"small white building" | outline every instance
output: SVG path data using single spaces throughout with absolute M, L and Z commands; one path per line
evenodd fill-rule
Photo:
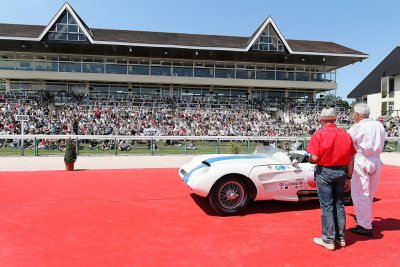
M 366 102 L 370 107 L 372 117 L 385 116 L 400 116 L 400 46 L 398 46 L 356 87 L 346 97 L 356 99 L 357 102 Z

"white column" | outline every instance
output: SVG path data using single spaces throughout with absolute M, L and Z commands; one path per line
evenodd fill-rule
M 10 80 L 6 80 L 6 93 L 10 93 Z
M 173 84 L 171 81 L 169 89 L 169 96 L 172 97 L 173 95 Z
M 89 81 L 86 81 L 85 84 L 85 95 L 89 95 L 89 85 L 90 85 Z

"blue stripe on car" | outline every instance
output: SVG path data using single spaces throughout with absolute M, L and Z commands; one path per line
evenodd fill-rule
M 204 164 L 201 164 L 199 165 L 193 169 L 183 177 L 184 182 L 187 184 L 190 177 L 193 173 L 194 172 L 199 169 L 206 167 L 208 167 L 208 166 Z
M 262 155 L 240 155 L 236 156 L 230 156 L 218 157 L 205 160 L 204 161 L 210 164 L 213 163 L 220 161 L 232 160 L 237 159 L 252 159 L 265 158 L 268 156 Z
M 203 163 L 197 166 L 189 172 L 183 177 L 184 182 L 187 184 L 191 175 L 197 170 L 205 167 L 209 167 L 210 164 L 213 163 L 221 161 L 231 160 L 240 159 L 253 159 L 266 158 L 270 156 L 260 155 L 238 155 L 236 156 L 225 156 L 212 158 L 202 161 L 206 163 Z M 204 164 L 207 163 L 208 163 L 208 165 Z

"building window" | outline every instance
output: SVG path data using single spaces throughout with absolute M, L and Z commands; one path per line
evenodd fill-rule
M 381 111 L 383 116 L 387 115 L 387 113 L 388 109 L 387 111 L 388 106 L 386 101 L 384 102 L 382 102 Z
M 388 95 L 388 77 L 384 77 L 382 78 L 381 79 L 381 94 L 382 98 L 386 98 Z M 382 110 L 383 112 L 383 108 L 382 106 Z
M 389 94 L 389 98 L 394 98 L 394 77 L 389 77 L 389 85 L 388 83 L 389 87 L 388 90 Z
M 48 34 L 48 40 L 67 41 L 86 41 L 86 37 L 84 33 L 74 18 L 70 13 L 69 11 L 66 11 L 57 22 L 50 30 Z
M 4 82 L 0 82 L 0 92 L 4 92 L 6 89 L 6 83 Z
M 252 50 L 267 51 L 278 51 L 283 52 L 284 50 L 284 46 L 282 40 L 279 38 L 277 33 L 269 23 L 261 34 L 258 39 L 254 44 L 252 48 L 254 49 Z

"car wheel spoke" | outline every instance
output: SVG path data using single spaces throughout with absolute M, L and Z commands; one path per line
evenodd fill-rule
M 241 205 L 242 202 L 244 198 L 244 190 L 243 186 L 239 183 L 235 181 L 228 181 L 222 185 L 219 191 L 218 198 L 219 201 L 222 206 L 227 209 L 234 209 Z

